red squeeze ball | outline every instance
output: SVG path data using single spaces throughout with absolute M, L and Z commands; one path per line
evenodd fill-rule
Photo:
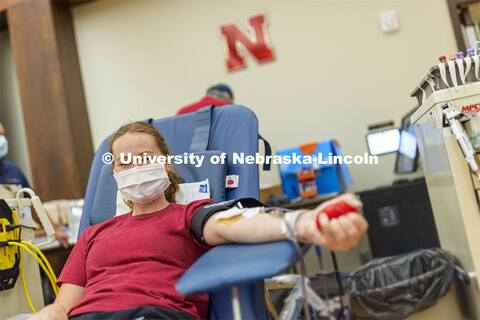
M 348 213 L 352 212 L 359 213 L 356 209 L 352 207 L 344 201 L 340 201 L 340 202 L 335 203 L 328 206 L 322 210 L 317 214 L 316 221 L 318 230 L 322 231 L 322 227 L 320 221 L 320 215 L 322 212 L 326 214 L 330 220 L 333 219 L 337 218 Z

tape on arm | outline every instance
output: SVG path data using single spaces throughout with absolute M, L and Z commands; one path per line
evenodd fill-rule
M 302 209 L 299 210 L 291 211 L 285 213 L 284 218 L 282 222 L 281 229 L 281 233 L 285 236 L 286 236 L 289 241 L 295 242 L 297 238 L 296 225 L 300 216 L 308 210 Z
M 254 207 L 265 206 L 260 202 L 253 198 L 244 198 L 242 199 L 237 199 L 225 201 L 218 203 L 207 204 L 199 208 L 195 213 L 191 221 L 190 230 L 194 237 L 198 242 L 203 244 L 208 245 L 205 240 L 203 234 L 203 230 L 205 225 L 207 221 L 211 216 L 217 212 L 227 210 L 231 208 L 241 206 L 241 208 L 245 208 Z

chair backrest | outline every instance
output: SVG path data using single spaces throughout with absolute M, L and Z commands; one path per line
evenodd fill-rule
M 238 154 L 255 155 L 258 151 L 258 121 L 254 113 L 246 107 L 235 105 L 229 105 L 215 108 L 209 107 L 203 108 L 196 112 L 157 120 L 147 120 L 161 132 L 173 154 L 179 154 L 209 150 L 217 150 L 225 152 L 228 156 L 227 175 L 238 175 L 238 187 L 226 190 L 226 200 L 251 197 L 259 200 L 259 170 L 257 164 L 241 164 L 232 162 L 234 153 Z M 96 152 L 91 168 L 79 230 L 79 236 L 87 227 L 107 220 L 115 215 L 116 204 L 117 184 L 112 175 L 111 165 L 104 164 L 102 157 L 108 151 L 108 145 L 112 135 L 109 135 L 101 144 Z M 250 305 L 243 303 L 241 308 L 248 308 L 243 312 L 255 318 L 262 318 L 267 317 L 265 308 L 262 281 L 243 285 L 240 289 L 243 301 L 250 301 Z M 225 319 L 231 317 L 231 305 L 222 303 L 230 293 L 226 290 L 212 293 L 209 315 L 210 319 Z
M 229 161 L 227 167 L 227 175 L 239 175 L 238 187 L 226 191 L 226 200 L 249 197 L 259 199 L 259 170 L 257 164 L 247 164 L 233 163 L 233 154 L 255 155 L 258 150 L 258 121 L 254 113 L 248 108 L 237 105 L 230 105 L 215 108 L 205 107 L 194 113 L 148 121 L 161 132 L 173 154 L 189 153 L 192 148 L 194 138 L 201 136 L 207 139 L 208 143 L 203 146 L 194 146 L 195 151 L 200 151 L 204 146 L 208 150 L 219 150 L 227 153 Z M 115 215 L 117 186 L 116 182 L 112 175 L 111 165 L 106 165 L 101 158 L 108 151 L 108 145 L 112 135 L 103 141 L 96 152 L 92 165 L 85 198 L 85 202 L 80 224 L 79 236 L 86 227 L 105 221 Z M 205 128 L 202 117 L 205 121 L 205 111 L 211 110 L 210 127 L 209 134 L 205 135 L 201 128 Z

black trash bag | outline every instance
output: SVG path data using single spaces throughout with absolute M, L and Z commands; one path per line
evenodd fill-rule
M 403 255 L 375 259 L 354 271 L 347 284 L 347 291 L 351 309 L 355 316 L 361 319 L 396 319 L 403 318 L 432 306 L 449 291 L 455 275 L 455 256 L 449 252 L 438 248 L 426 250 L 422 249 Z

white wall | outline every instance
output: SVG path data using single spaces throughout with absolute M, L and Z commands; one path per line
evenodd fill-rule
M 158 118 L 173 115 L 178 108 L 199 99 L 209 85 L 223 81 L 233 88 L 237 103 L 250 107 L 258 115 L 261 132 L 271 143 L 275 150 L 313 141 L 335 138 L 341 143 L 344 153 L 353 155 L 366 153 L 365 137 L 367 124 L 392 119 L 399 125 L 400 118 L 417 102 L 409 96 L 410 92 L 440 56 L 457 50 L 445 0 L 401 1 L 305 1 L 249 1 L 205 0 L 111 1 L 105 0 L 77 7 L 73 11 L 77 41 L 95 147 L 121 124 L 129 120 L 138 120 L 151 117 Z M 226 72 L 224 47 L 219 30 L 219 23 L 235 20 L 244 25 L 248 16 L 263 11 L 268 12 L 270 20 L 269 34 L 276 54 L 276 61 L 260 64 L 249 56 L 247 69 L 232 72 Z M 355 182 L 352 191 L 392 182 L 395 155 L 387 155 L 380 158 L 380 164 L 376 166 L 349 166 Z M 400 22 L 400 31 L 384 35 L 379 28 L 378 13 L 390 9 L 397 10 Z M 262 173 L 261 185 L 280 183 L 276 167 L 271 173 Z
M 209 85 L 219 82 L 228 83 L 233 88 L 237 103 L 250 107 L 258 115 L 261 133 L 270 141 L 274 150 L 312 141 L 337 138 L 346 154 L 357 155 L 367 151 L 364 137 L 369 123 L 393 119 L 398 126 L 401 116 L 417 103 L 409 94 L 438 56 L 457 50 L 445 0 L 401 1 L 343 1 L 299 0 L 295 1 L 185 0 L 103 0 L 73 8 L 74 24 L 95 149 L 105 137 L 127 121 L 170 116 L 180 107 L 198 100 Z M 245 26 L 248 15 L 267 11 L 270 20 L 269 33 L 276 55 L 275 61 L 262 64 L 247 56 L 248 68 L 233 72 L 226 72 L 224 47 L 219 30 L 219 23 L 235 20 Z M 1 34 L 1 81 L 0 116 L 7 129 L 12 149 L 8 158 L 18 163 L 30 179 L 30 171 L 13 60 L 6 33 Z M 349 166 L 355 182 L 352 191 L 370 188 L 393 180 L 394 154 L 380 157 L 380 164 L 376 166 Z M 400 22 L 400 31 L 387 35 L 380 31 L 377 13 L 391 9 L 397 10 Z M 272 172 L 261 173 L 261 185 L 279 184 L 278 171 L 276 167 Z
M 33 184 L 26 141 L 25 127 L 24 126 L 17 77 L 9 40 L 8 31 L 2 31 L 0 34 L 0 122 L 4 125 L 6 132 L 6 136 L 9 143 L 9 152 L 6 159 L 11 161 L 18 165 L 23 172 L 30 184 Z

